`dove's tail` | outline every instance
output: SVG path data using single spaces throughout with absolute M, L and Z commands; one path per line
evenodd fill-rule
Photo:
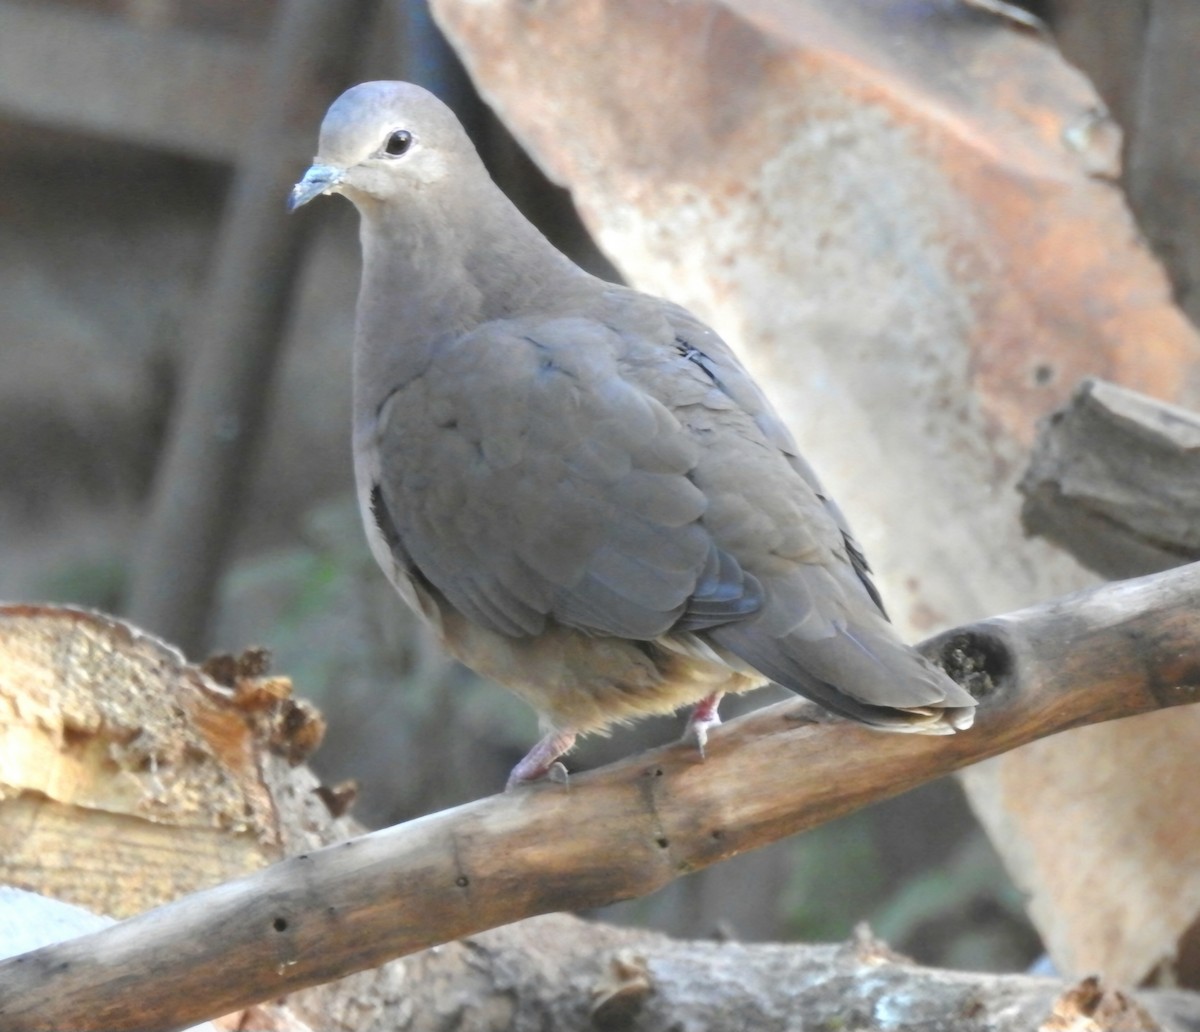
M 824 583 L 821 591 L 813 591 L 814 583 L 804 588 L 806 607 L 788 606 L 790 613 L 803 612 L 799 621 L 771 609 L 798 586 L 793 581 L 768 602 L 761 617 L 732 622 L 701 632 L 714 643 L 775 682 L 845 717 L 882 730 L 929 734 L 948 734 L 971 727 L 977 700 L 943 671 L 900 640 L 880 610 L 864 595 L 859 599 L 856 585 L 843 595 Z M 841 594 L 836 611 L 827 603 Z

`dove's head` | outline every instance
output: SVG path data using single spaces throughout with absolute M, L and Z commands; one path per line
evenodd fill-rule
M 480 164 L 476 152 L 463 128 L 449 108 L 429 92 L 408 82 L 365 82 L 346 91 L 330 107 L 321 125 L 318 152 L 311 167 L 294 187 L 287 202 L 290 212 L 324 193 L 343 193 L 358 204 L 389 201 L 445 180 L 453 170 Z

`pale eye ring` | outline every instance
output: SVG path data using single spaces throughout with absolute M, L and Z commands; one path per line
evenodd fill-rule
M 394 131 L 388 136 L 383 149 L 385 154 L 392 156 L 401 156 L 409 150 L 413 141 L 412 133 L 404 129 L 399 129 Z

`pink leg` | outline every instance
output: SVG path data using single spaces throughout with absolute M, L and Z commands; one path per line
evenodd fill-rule
M 694 739 L 699 750 L 702 759 L 704 758 L 708 732 L 712 728 L 722 724 L 718 708 L 724 693 L 718 691 L 700 701 L 693 709 L 682 740 Z
M 553 773 L 556 767 L 561 770 L 561 764 L 556 763 L 560 757 L 570 750 L 574 744 L 577 736 L 573 729 L 556 729 L 545 735 L 513 769 L 506 784 L 506 791 L 525 783 L 535 781 Z

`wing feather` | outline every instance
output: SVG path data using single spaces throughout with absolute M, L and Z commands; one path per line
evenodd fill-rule
M 499 320 L 439 343 L 423 371 L 392 394 L 380 411 L 368 467 L 381 471 L 370 507 L 387 510 L 386 542 L 455 608 L 478 624 L 510 637 L 537 635 L 551 621 L 589 633 L 643 640 L 684 638 L 741 669 L 743 663 L 847 716 L 888 727 L 949 730 L 936 708 L 961 707 L 955 721 L 969 721 L 970 696 L 894 637 L 865 561 L 841 513 L 798 452 L 787 429 L 724 342 L 682 310 L 612 287 L 597 318 Z
M 378 490 L 408 558 L 449 603 L 473 621 L 506 635 L 537 634 L 547 618 L 592 633 L 653 640 L 684 618 L 706 625 L 750 612 L 758 603 L 753 587 L 731 556 L 723 556 L 702 523 L 709 502 L 691 478 L 699 447 L 668 406 L 623 374 L 624 337 L 601 323 L 576 318 L 532 325 L 525 321 L 487 324 L 436 349 L 424 373 L 387 398 L 373 442 L 382 474 Z M 719 586 L 699 582 L 713 562 L 726 579 Z

